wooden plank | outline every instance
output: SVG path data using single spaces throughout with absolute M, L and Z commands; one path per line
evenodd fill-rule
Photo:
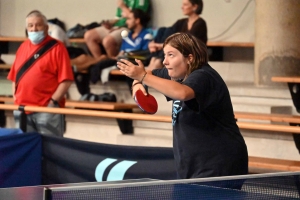
M 244 122 L 237 122 L 237 126 L 238 125 L 240 129 L 247 129 L 261 131 L 270 131 L 286 133 L 291 133 L 300 134 L 300 127 L 294 126 L 283 125 L 271 124 L 256 123 Z
M 115 102 L 117 103 L 111 102 L 98 102 L 80 101 L 75 101 L 67 100 L 65 106 L 68 107 L 93 109 L 110 110 L 129 110 L 139 108 L 136 104 L 121 103 Z
M 254 47 L 254 43 L 252 42 L 237 42 L 219 41 L 208 41 L 207 44 L 208 47 Z M 0 41 L 13 42 L 22 42 L 27 39 L 25 38 L 27 37 L 18 37 L 12 36 L 14 37 L 6 36 L 1 36 L 0 39 Z M 82 38 L 71 38 L 68 40 L 72 43 L 85 43 L 84 39 Z
M 249 156 L 249 167 L 257 168 L 268 169 L 279 171 L 300 171 L 300 161 L 296 161 L 279 159 L 269 158 L 265 158 L 259 157 Z
M 234 42 L 218 41 L 208 41 L 207 44 L 208 47 L 254 47 L 254 43 L 250 42 Z
M 13 37 L 7 36 L 0 36 L 0 41 L 7 42 L 22 42 L 26 40 L 28 38 L 24 37 L 17 37 L 11 36 Z
M 281 114 L 268 114 L 258 113 L 240 112 L 234 112 L 235 117 L 238 119 L 250 119 L 261 120 L 265 120 L 277 122 L 295 123 L 296 123 L 300 124 L 300 116 L 291 115 Z
M 71 43 L 85 43 L 85 42 L 84 38 L 70 38 L 69 41 Z
M 42 107 L 26 106 L 25 109 L 26 111 L 35 112 L 47 112 L 65 114 L 77 115 L 88 116 L 103 117 L 123 119 L 140 120 L 150 121 L 165 122 L 171 122 L 171 117 L 169 116 L 151 115 L 131 113 L 108 112 L 100 111 L 85 110 L 81 110 L 66 108 L 52 108 L 55 110 L 52 110 L 46 107 Z M 300 127 L 294 126 L 281 125 L 271 124 L 253 123 L 245 122 L 236 122 L 240 129 L 246 129 L 262 131 L 270 131 L 286 133 L 291 133 L 300 134 Z M 18 109 L 17 105 L 4 104 L 0 104 L 0 109 L 9 110 Z
M 171 117 L 169 116 L 150 115 L 146 114 L 130 113 L 121 112 L 105 111 L 85 110 L 83 109 L 61 108 L 42 107 L 32 106 L 25 106 L 24 110 L 30 112 L 42 112 L 53 113 L 70 115 L 85 116 L 99 117 L 106 118 L 122 119 L 133 120 L 154 121 L 159 122 L 171 122 Z M 8 104 L 0 104 L 0 110 L 16 110 L 18 109 L 18 105 Z
M 0 69 L 10 69 L 12 65 L 10 64 L 0 64 Z
M 11 103 L 15 102 L 14 101 L 12 97 L 2 96 L 0 96 L 0 102 Z
M 293 83 L 300 83 L 300 78 L 299 76 L 295 77 L 297 76 L 293 77 L 273 77 L 270 79 L 274 82 L 278 82 Z
M 285 125 L 269 124 L 258 123 L 248 122 L 236 122 L 240 129 L 246 129 L 262 131 L 271 131 L 276 132 L 291 133 L 300 134 L 300 127 L 294 126 Z M 77 107 L 93 109 L 110 110 L 117 110 L 130 109 L 137 108 L 137 105 L 133 104 L 112 103 L 110 102 L 86 102 L 70 101 L 66 101 L 66 107 Z M 149 117 L 149 121 L 158 121 L 162 120 L 162 122 L 171 122 L 171 116 L 147 115 L 142 114 L 143 118 L 139 120 L 144 120 L 148 121 L 147 116 Z M 8 102 L 12 103 L 13 99 L 10 97 L 0 97 L 0 101 L 4 102 Z M 126 119 L 137 119 L 139 117 L 132 113 L 126 113 L 128 114 L 132 114 L 134 115 L 125 115 L 129 118 Z M 111 118 L 116 118 L 123 117 L 116 113 L 114 117 L 111 117 L 110 113 L 109 116 Z M 76 110 L 74 114 L 78 115 L 82 112 L 89 112 L 87 111 L 81 110 L 76 114 Z M 98 116 L 98 114 L 91 112 L 91 116 Z M 43 110 L 48 108 L 42 107 L 35 107 Z M 0 106 L 9 106 L 13 105 L 3 104 Z M 32 106 L 26 106 L 27 109 L 32 108 Z M 64 110 L 59 112 L 68 111 L 69 113 L 69 110 Z M 278 118 L 273 117 L 274 120 Z M 15 107 L 16 110 L 19 107 Z M 62 108 L 56 108 L 59 109 L 64 109 Z M 64 114 L 69 114 L 67 113 L 61 113 Z M 31 111 L 33 110 L 28 110 Z M 87 114 L 82 114 L 85 115 Z
M 250 42 L 229 42 L 223 41 L 225 42 L 219 41 L 208 41 L 207 44 L 208 47 L 220 47 L 218 46 L 227 47 L 254 47 L 254 43 Z M 84 39 L 82 38 L 73 38 L 68 40 L 72 43 L 85 43 Z
M 111 76 L 112 75 L 123 76 L 125 75 L 118 69 L 114 69 L 110 71 Z M 12 65 L 10 64 L 0 64 L 0 69 L 10 69 Z
M 110 71 L 111 76 L 112 75 L 123 76 L 125 75 L 118 69 L 114 69 Z
M 93 109 L 106 110 L 129 110 L 139 108 L 136 104 L 123 103 L 107 102 L 99 102 L 81 101 L 67 100 L 65 104 L 66 107 L 77 108 Z M 0 97 L 0 102 L 12 103 L 14 102 L 12 97 Z
M 216 47 L 220 46 L 225 47 L 254 47 L 254 43 L 250 42 L 227 42 L 223 41 L 225 42 L 219 41 L 208 41 L 207 44 L 207 46 L 212 47 Z M 71 42 L 76 43 L 83 43 L 85 42 L 83 38 L 73 38 L 68 40 Z
M 28 38 L 24 37 L 16 37 L 4 36 L 0 36 L 0 41 L 7 42 L 22 42 L 26 40 Z M 72 38 L 68 40 L 72 43 L 85 43 L 84 39 L 82 38 Z

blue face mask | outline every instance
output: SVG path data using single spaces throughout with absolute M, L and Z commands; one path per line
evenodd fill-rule
M 28 37 L 33 44 L 38 44 L 43 41 L 44 37 L 45 39 L 44 31 L 38 31 L 36 32 L 28 32 Z

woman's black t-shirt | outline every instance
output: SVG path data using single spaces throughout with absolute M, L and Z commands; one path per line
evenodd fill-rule
M 198 69 L 193 71 L 183 83 L 193 89 L 195 93 L 195 98 L 188 101 L 182 102 L 178 100 L 173 100 L 173 110 L 172 114 L 173 124 L 173 148 L 178 176 L 183 179 L 190 178 L 194 178 L 220 176 L 239 175 L 248 173 L 248 158 L 247 147 L 236 123 L 234 116 L 233 109 L 228 89 L 225 83 L 221 77 L 213 68 L 207 64 Z M 163 78 L 170 79 L 166 68 L 153 70 L 153 74 Z

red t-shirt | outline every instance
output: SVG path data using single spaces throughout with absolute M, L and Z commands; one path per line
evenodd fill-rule
M 23 75 L 23 76 L 19 81 L 16 93 L 15 94 L 16 99 L 14 104 L 22 105 L 43 106 L 47 106 L 53 94 L 57 88 L 60 83 L 66 80 L 74 80 L 69 56 L 65 47 L 59 40 L 57 44 L 39 58 Z M 16 54 L 16 58 L 7 78 L 15 83 L 17 73 L 21 67 L 34 53 L 38 49 L 50 40 L 54 38 L 48 36 L 39 44 L 35 45 L 28 39 L 22 43 L 18 50 Z M 64 107 L 65 99 L 62 99 L 59 103 L 61 107 Z

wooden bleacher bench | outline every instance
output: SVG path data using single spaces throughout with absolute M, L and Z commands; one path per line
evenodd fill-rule
M 0 36 L 0 41 L 3 42 L 22 42 L 27 38 L 25 37 L 16 37 L 4 36 Z
M 116 76 L 124 76 L 124 75 L 121 71 L 117 69 L 112 69 L 114 70 L 110 71 L 110 74 Z M 0 69 L 10 70 L 10 69 L 12 65 L 10 64 L 0 64 Z
M 240 112 L 234 112 L 236 120 L 237 118 L 237 123 L 240 129 L 246 129 L 266 131 L 270 131 L 288 133 L 300 133 L 300 127 L 294 126 L 285 125 L 271 124 L 252 122 L 243 122 L 238 120 L 240 119 L 255 120 L 273 122 L 283 122 L 287 123 L 300 124 L 300 116 L 293 115 L 279 114 L 266 114 L 260 113 Z
M 252 42 L 229 42 L 223 41 L 225 42 L 219 41 L 208 41 L 207 44 L 208 47 L 248 47 L 252 48 L 254 47 L 254 43 Z
M 234 112 L 235 116 L 235 118 L 240 119 L 245 119 L 262 120 L 266 120 L 276 122 L 297 123 L 300 124 L 300 114 L 299 116 L 295 115 L 279 114 L 269 114 L 259 113 L 241 112 Z
M 219 41 L 208 41 L 207 44 L 208 47 L 221 47 L 219 46 L 224 47 L 254 47 L 254 43 L 252 42 L 235 42 Z M 82 38 L 73 38 L 68 40 L 72 43 L 85 43 L 84 39 Z
M 296 171 L 300 171 L 300 161 L 287 160 L 281 159 L 269 158 L 257 157 L 253 156 L 249 156 L 249 171 L 252 173 L 256 173 L 275 172 L 279 172 Z
M 71 108 L 78 108 L 91 109 L 100 110 L 117 111 L 130 110 L 134 109 L 138 109 L 139 107 L 135 104 L 112 102 L 98 102 L 82 101 L 66 100 L 65 106 Z M 11 97 L 6 97 L 0 96 L 0 102 L 7 103 L 13 103 L 13 98 Z
M 0 69 L 10 70 L 9 69 L 11 68 L 11 65 L 9 64 L 0 64 Z
M 91 109 L 108 110 L 112 110 L 116 111 L 123 110 L 130 110 L 139 108 L 136 104 L 122 103 L 115 102 L 117 103 L 111 102 L 97 102 L 81 101 L 77 101 L 67 100 L 65 105 L 66 107 L 79 108 Z
M 110 102 L 97 102 L 81 101 L 77 101 L 67 100 L 65 104 L 66 108 L 70 108 L 73 110 L 68 114 L 74 115 L 78 115 L 90 116 L 90 113 L 83 110 L 82 109 L 88 110 L 90 111 L 94 110 L 109 111 L 108 113 L 112 111 L 116 111 L 124 113 L 132 113 L 134 109 L 138 109 L 139 107 L 135 104 L 124 103 Z M 113 117 L 111 118 L 116 118 L 118 125 L 120 129 L 123 134 L 132 134 L 133 132 L 132 120 L 128 120 L 126 117 L 121 119 L 117 118 L 113 115 L 109 114 Z M 2 97 L 4 96 L 0 97 L 0 105 L 2 101 L 2 105 L 7 106 L 15 106 L 11 104 L 13 103 L 13 97 Z
M 138 109 L 138 106 L 135 104 L 120 103 L 102 102 L 74 101 L 66 100 L 66 107 L 81 108 L 90 109 L 107 110 L 114 111 L 127 110 Z M 264 123 L 250 122 L 237 121 L 237 125 L 238 125 L 240 129 L 245 129 L 261 131 L 265 131 L 278 132 L 287 133 L 292 134 L 290 133 L 300 134 L 300 127 L 294 126 L 285 125 L 271 124 Z M 239 112 L 235 112 L 235 117 L 238 119 L 250 119 L 263 120 L 281 122 L 293 123 L 300 124 L 300 116 L 287 115 L 279 114 L 263 114 L 257 113 Z M 10 97 L 0 97 L 0 102 L 8 103 L 12 103 L 13 99 Z M 171 116 L 159 116 L 155 115 L 158 119 L 162 119 L 162 117 L 166 117 L 164 119 L 165 122 L 171 122 Z M 118 116 L 114 117 L 117 118 Z
M 207 44 L 208 47 L 254 47 L 254 43 L 250 42 L 235 42 L 217 41 L 208 41 Z M 8 37 L 0 36 L 0 41 L 7 42 L 22 42 L 27 38 L 23 37 Z M 73 38 L 69 39 L 70 43 L 85 43 L 84 39 L 82 38 Z M 120 76 L 122 76 L 125 75 L 118 70 L 119 69 L 115 69 L 110 72 L 111 75 Z M 10 69 L 9 65 L 8 64 L 6 65 L 0 65 L 0 69 Z
M 300 78 L 299 76 L 295 76 L 293 77 L 273 77 L 270 79 L 274 82 L 278 82 L 289 83 L 300 83 Z
M 252 42 L 236 42 L 218 41 L 208 41 L 207 44 L 208 47 L 254 47 L 254 43 Z M 22 42 L 27 38 L 23 37 L 11 37 L 5 36 L 7 37 L 1 36 L 0 37 L 0 41 L 7 42 Z M 85 42 L 83 38 L 73 38 L 69 39 L 70 43 L 85 43 Z

